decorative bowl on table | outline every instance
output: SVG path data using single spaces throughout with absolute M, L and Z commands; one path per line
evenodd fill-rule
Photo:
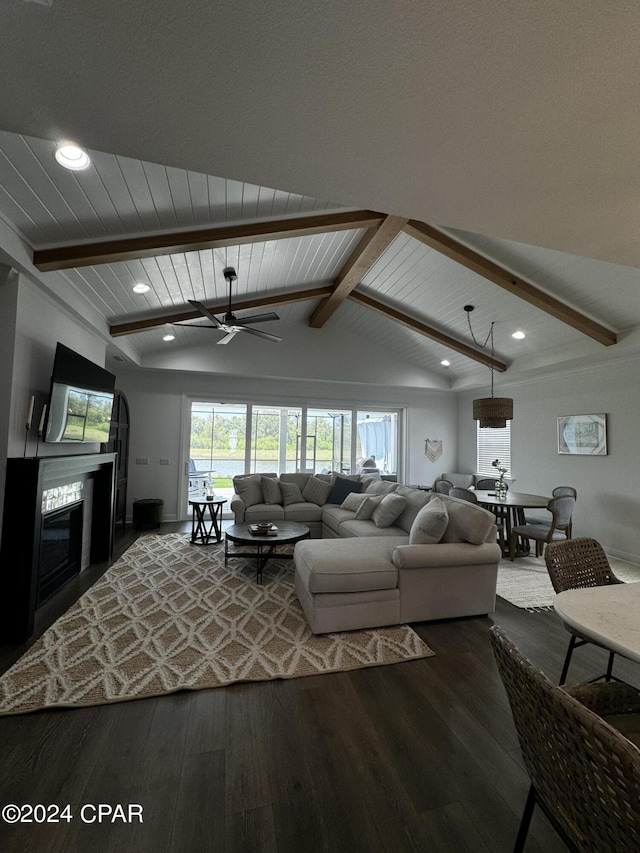
M 273 526 L 271 522 L 260 522 L 256 523 L 256 528 L 261 531 L 266 531 L 270 530 Z

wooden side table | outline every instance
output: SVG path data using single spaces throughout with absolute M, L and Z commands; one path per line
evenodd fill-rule
M 193 508 L 192 521 L 191 545 L 209 545 L 213 537 L 218 544 L 222 539 L 222 530 L 221 526 L 222 508 L 227 500 L 219 497 L 215 497 L 210 500 L 204 499 L 189 500 L 189 506 Z

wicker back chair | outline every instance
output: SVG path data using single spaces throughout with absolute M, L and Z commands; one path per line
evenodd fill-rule
M 601 586 L 622 583 L 612 571 L 602 546 L 594 539 L 586 537 L 548 544 L 545 550 L 545 563 L 556 594 L 566 590 Z M 589 641 L 569 626 L 564 624 L 571 635 L 559 684 L 565 683 L 574 648 L 587 644 Z M 610 651 L 607 670 L 604 676 L 605 680 L 611 680 L 614 657 L 614 652 Z
M 478 501 L 474 491 L 462 488 L 456 487 L 452 487 L 449 492 L 449 496 L 457 498 L 473 503 L 477 503 Z
M 453 487 L 453 484 L 449 481 L 441 478 L 436 480 L 433 487 L 433 491 L 439 493 L 448 495 Z
M 517 731 L 523 758 L 531 783 L 514 850 L 523 851 L 532 814 L 536 804 L 542 809 L 570 849 L 574 851 L 597 851 L 601 853 L 617 853 L 640 850 L 640 750 L 614 727 L 616 718 L 625 702 L 633 713 L 638 713 L 638 692 L 618 684 L 563 689 L 556 686 L 522 654 L 499 627 L 493 626 L 490 636 L 499 671 L 507 693 Z M 592 696 L 594 704 L 587 707 L 582 702 Z M 613 725 L 603 720 L 607 715 Z

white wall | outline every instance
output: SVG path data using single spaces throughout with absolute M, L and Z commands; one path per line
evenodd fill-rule
M 514 398 L 514 418 L 512 425 L 512 475 L 516 480 L 517 491 L 548 495 L 556 485 L 573 485 L 579 493 L 574 515 L 574 535 L 595 537 L 609 554 L 640 563 L 640 456 L 637 425 L 640 421 L 640 380 L 636 363 L 630 361 L 605 364 L 569 374 L 536 380 L 520 386 L 501 388 L 501 392 Z M 608 420 L 608 455 L 596 457 L 559 455 L 557 451 L 557 416 L 585 413 L 606 413 Z M 460 394 L 458 425 L 459 458 L 461 470 L 475 471 L 476 425 L 472 418 L 472 400 L 485 393 Z
M 352 384 L 290 380 L 255 380 L 249 377 L 208 376 L 181 372 L 125 369 L 117 371 L 117 387 L 126 394 L 131 414 L 128 497 L 128 516 L 135 498 L 156 497 L 165 500 L 165 519 L 170 520 L 178 517 L 178 496 L 182 472 L 180 467 L 184 426 L 181 422 L 184 396 L 199 396 L 204 399 L 286 405 L 308 404 L 331 407 L 352 406 L 374 409 L 382 407 L 408 408 L 405 429 L 405 482 L 431 484 L 438 474 L 457 465 L 455 436 L 457 407 L 454 395 L 443 392 Z M 427 437 L 444 439 L 444 454 L 437 463 L 431 463 L 424 454 L 424 441 Z M 136 464 L 137 458 L 149 458 L 149 465 Z M 160 458 L 170 460 L 170 466 L 160 465 Z

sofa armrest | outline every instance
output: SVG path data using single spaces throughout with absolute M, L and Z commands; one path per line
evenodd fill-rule
M 234 516 L 234 521 L 236 524 L 243 523 L 245 519 L 245 504 L 242 498 L 236 493 L 234 493 L 229 504 Z
M 419 569 L 433 567 L 457 566 L 499 563 L 501 556 L 501 551 L 498 543 L 484 543 L 480 545 L 474 545 L 466 543 L 438 543 L 426 545 L 400 545 L 395 548 L 392 557 L 394 565 L 399 569 Z

